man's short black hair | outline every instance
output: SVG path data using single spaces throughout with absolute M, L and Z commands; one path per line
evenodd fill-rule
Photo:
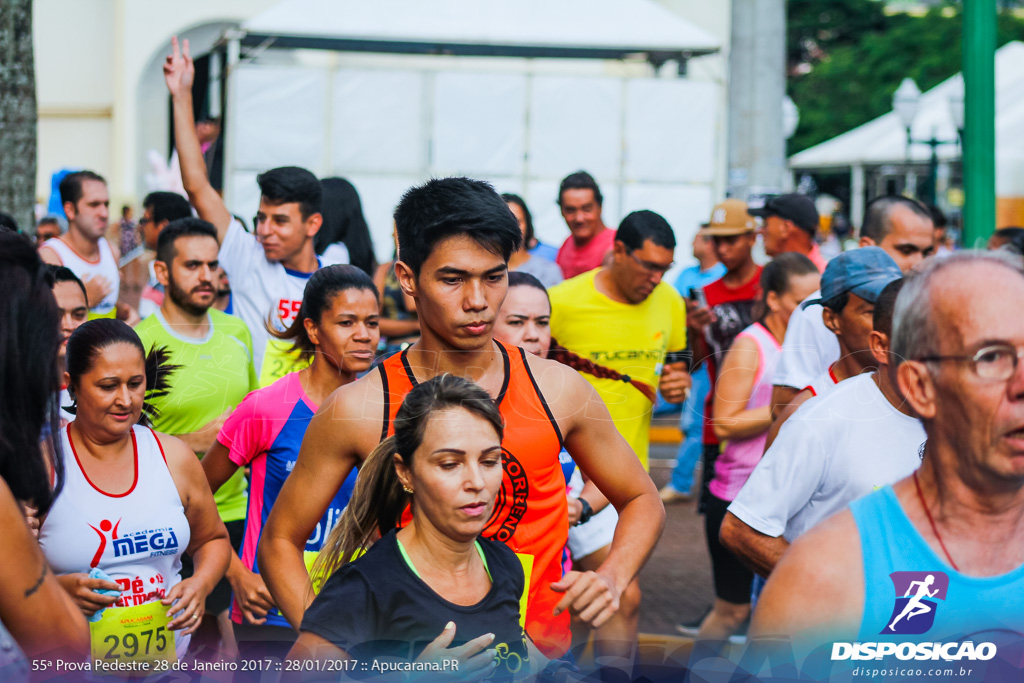
M 868 203 L 865 209 L 865 216 L 860 235 L 871 239 L 876 244 L 880 244 L 892 229 L 891 213 L 897 207 L 904 207 L 921 217 L 932 221 L 932 215 L 926 206 L 916 200 L 899 195 L 876 197 Z
M 631 251 L 642 248 L 644 241 L 649 240 L 658 246 L 673 250 L 676 246 L 676 241 L 672 229 L 668 223 L 661 215 L 649 210 L 640 210 L 628 214 L 621 222 L 616 233 L 615 240 L 621 242 Z
M 65 266 L 59 266 L 47 263 L 44 267 L 44 277 L 51 288 L 55 287 L 58 282 L 72 282 L 78 285 L 88 306 L 88 296 L 84 284 L 75 273 Z
M 217 230 L 211 223 L 197 218 L 189 217 L 171 221 L 160 233 L 158 238 L 156 259 L 170 266 L 177 253 L 175 243 L 179 238 L 193 236 L 207 236 L 217 240 Z
M 833 311 L 837 315 L 841 315 L 846 306 L 849 301 L 850 291 L 844 291 L 831 299 L 823 301 L 821 304 L 823 308 L 827 308 Z
M 897 297 L 904 284 L 904 279 L 900 278 L 891 282 L 883 289 L 875 303 L 873 314 L 873 329 L 891 338 L 894 309 Z
M 465 234 L 493 253 L 501 255 L 506 262 L 522 244 L 522 235 L 517 221 L 505 202 L 489 183 L 462 177 L 451 177 L 432 180 L 406 191 L 394 213 L 399 245 L 399 260 L 408 265 L 416 276 L 436 245 L 445 238 Z
M 603 197 L 597 184 L 593 177 L 585 171 L 581 170 L 566 176 L 561 182 L 558 195 L 558 205 L 562 206 L 562 198 L 565 191 L 576 189 L 592 189 L 595 200 L 598 204 L 603 206 Z
M 302 219 L 306 220 L 313 214 L 321 212 L 322 200 L 322 187 L 320 181 L 309 171 L 299 167 L 290 166 L 274 168 L 258 175 L 256 179 L 261 191 L 262 198 L 273 204 L 298 203 Z
M 180 219 L 192 217 L 191 207 L 187 199 L 181 195 L 173 192 L 163 191 L 155 191 L 148 194 L 143 201 L 143 209 L 151 209 L 153 224 L 159 224 L 164 221 L 174 221 Z
M 927 204 L 926 206 L 932 219 L 934 227 L 937 229 L 942 229 L 948 227 L 948 219 L 942 210 L 937 206 L 933 204 Z
M 59 185 L 59 190 L 62 206 L 69 202 L 76 206 L 83 194 L 82 186 L 85 181 L 95 181 L 106 184 L 105 179 L 96 173 L 88 170 L 84 170 L 67 174 L 61 181 Z

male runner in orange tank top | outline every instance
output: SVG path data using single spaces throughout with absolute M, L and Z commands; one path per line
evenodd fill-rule
M 279 608 L 296 628 L 310 600 L 302 549 L 325 508 L 352 468 L 357 467 L 391 429 L 391 418 L 412 385 L 446 372 L 474 380 L 496 399 L 506 423 L 504 481 L 499 503 L 484 535 L 504 542 L 519 554 L 527 577 L 525 628 L 545 656 L 563 655 L 570 645 L 569 612 L 596 628 L 616 612 L 619 596 L 647 559 L 662 531 L 665 512 L 653 483 L 626 442 L 619 435 L 600 397 L 587 381 L 570 368 L 492 341 L 492 327 L 507 290 L 507 260 L 522 240 L 517 223 L 500 196 L 487 183 L 461 178 L 433 180 L 406 193 L 395 213 L 399 244 L 396 272 L 403 290 L 415 299 L 422 332 L 420 340 L 361 379 L 334 392 L 310 423 L 296 464 L 278 498 L 263 533 L 259 554 L 260 571 Z M 563 443 L 581 469 L 619 511 L 620 519 L 608 558 L 596 572 L 561 574 L 560 557 L 567 538 L 566 497 L 557 453 Z

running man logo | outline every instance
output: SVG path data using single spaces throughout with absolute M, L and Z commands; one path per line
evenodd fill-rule
M 100 537 L 98 548 L 91 561 L 90 568 L 96 568 L 106 548 L 107 542 L 106 534 L 112 532 L 112 540 L 118 540 L 118 527 L 121 521 L 119 518 L 117 522 L 112 524 L 109 520 L 102 520 L 98 528 L 90 524 L 88 526 L 94 530 Z
M 888 635 L 893 634 L 917 635 L 926 633 L 933 626 L 938 604 L 936 600 L 945 600 L 949 583 L 948 575 L 940 571 L 915 572 L 911 571 L 890 573 L 890 577 L 893 582 L 896 596 L 894 608 L 887 624 L 880 633 Z

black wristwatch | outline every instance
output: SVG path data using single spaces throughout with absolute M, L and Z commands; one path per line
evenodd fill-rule
M 578 502 L 582 505 L 582 511 L 578 520 L 575 525 L 577 526 L 586 523 L 592 518 L 595 513 L 592 507 L 586 499 L 578 498 Z

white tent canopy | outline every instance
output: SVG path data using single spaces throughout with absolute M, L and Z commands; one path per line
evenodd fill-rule
M 834 138 L 790 157 L 790 167 L 797 170 L 844 168 L 856 166 L 900 163 L 908 159 L 917 162 L 927 162 L 932 152 L 928 145 L 912 144 L 907 149 L 906 130 L 895 112 L 890 112 Z M 997 162 L 1012 158 L 1016 161 L 1024 156 L 1019 131 L 1024 119 L 1024 43 L 1014 41 L 1000 48 L 996 54 L 996 146 Z M 934 136 L 937 140 L 956 141 L 958 133 L 953 118 L 951 100 L 963 98 L 963 79 L 960 73 L 922 94 L 919 112 L 913 122 L 911 133 L 914 140 L 926 140 Z M 961 154 L 957 145 L 949 144 L 937 147 L 939 160 L 957 160 Z
M 268 42 L 274 47 L 355 51 L 493 56 L 617 59 L 634 54 L 645 54 L 652 62 L 686 58 L 715 52 L 720 48 L 716 38 L 649 0 L 418 0 L 286 0 L 243 24 L 244 44 L 253 45 Z

